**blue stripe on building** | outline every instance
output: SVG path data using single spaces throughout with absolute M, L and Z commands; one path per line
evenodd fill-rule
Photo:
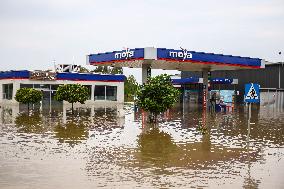
M 14 71 L 0 72 L 0 79 L 28 79 L 30 76 L 30 72 L 26 70 L 23 70 L 19 71 Z
M 56 76 L 58 80 L 74 80 L 83 81 L 81 80 L 88 81 L 113 81 L 122 82 L 124 81 L 126 77 L 123 75 L 106 75 L 94 74 L 90 74 L 72 73 L 57 73 L 57 76 Z
M 61 80 L 69 80 L 88 81 L 108 81 L 125 82 L 123 81 L 127 78 L 123 75 L 104 75 L 96 74 L 76 73 L 57 73 L 56 75 L 56 79 Z M 14 71 L 0 72 L 0 79 L 29 79 L 30 77 L 30 71 L 24 70 L 22 71 Z

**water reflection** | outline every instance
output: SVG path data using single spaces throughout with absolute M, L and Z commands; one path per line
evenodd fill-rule
M 18 128 L 18 132 L 31 133 L 42 133 L 46 131 L 45 127 L 43 125 L 43 120 L 42 115 L 37 112 L 33 112 L 29 113 L 25 112 L 24 113 L 20 113 L 15 119 L 15 126 Z
M 210 133 L 202 134 L 201 140 L 199 141 L 183 143 L 178 142 L 174 142 L 170 134 L 160 130 L 157 126 L 148 125 L 148 128 L 139 135 L 138 140 L 138 150 L 139 150 L 136 154 L 138 160 L 144 162 L 144 161 L 151 162 L 152 166 L 163 167 L 176 167 L 199 168 L 201 169 L 213 167 L 216 165 L 231 161 L 242 161 L 251 155 L 250 162 L 255 161 L 258 156 L 259 151 L 253 151 L 251 150 L 248 155 L 246 148 L 228 147 L 221 144 L 212 144 L 211 139 Z
M 36 110 L 32 112 L 28 112 L 24 109 L 6 106 L 1 108 L 0 145 L 0 182 L 3 188 L 18 188 L 30 186 L 26 188 L 41 188 L 43 182 L 46 188 L 54 188 L 60 186 L 64 188 L 95 188 L 99 187 L 110 188 L 170 188 L 174 187 L 181 188 L 223 188 L 227 187 L 238 188 L 264 188 L 268 185 L 273 188 L 280 188 L 284 186 L 280 179 L 284 174 L 283 169 L 284 143 L 284 112 L 275 110 L 273 116 L 265 116 L 265 113 L 274 112 L 266 107 L 252 107 L 251 129 L 249 135 L 247 127 L 247 108 L 242 106 L 238 107 L 235 112 L 221 113 L 205 113 L 195 106 L 176 106 L 161 116 L 159 125 L 149 125 L 140 112 L 134 112 L 133 105 L 117 106 L 95 105 L 89 106 L 85 105 L 76 107 L 73 116 L 69 105 L 57 108 L 52 106 L 51 111 Z M 68 180 L 76 178 L 76 183 L 68 184 Z M 200 131 L 200 126 L 207 129 L 205 133 Z M 43 178 L 52 178 L 47 180 Z
M 75 121 L 76 120 L 73 120 L 65 124 L 59 124 L 55 126 L 54 130 L 55 134 L 55 138 L 58 138 L 59 142 L 63 143 L 67 143 L 71 146 L 73 146 L 76 144 L 80 143 L 84 140 L 87 140 L 88 136 L 88 127 L 84 123 Z
M 178 147 L 173 143 L 172 138 L 168 133 L 159 130 L 158 126 L 156 125 L 152 125 L 148 124 L 146 128 L 144 128 L 142 133 L 139 135 L 138 140 L 138 148 L 140 152 L 140 153 L 137 154 L 141 161 L 147 161 L 151 162 L 156 165 L 157 164 L 163 164 L 169 161 L 170 161 L 171 157 L 176 151 Z

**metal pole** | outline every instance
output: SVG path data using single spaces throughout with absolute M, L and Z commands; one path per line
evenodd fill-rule
M 183 103 L 183 119 L 185 115 L 184 116 L 185 113 L 185 109 L 184 111 L 185 107 L 185 83 L 183 86 L 183 101 L 182 99 Z
M 50 115 L 52 111 L 51 107 L 52 105 L 51 100 L 52 100 L 51 96 L 52 94 L 51 89 L 51 85 L 49 85 L 49 111 Z
M 281 67 L 279 63 L 279 83 L 278 87 L 280 90 L 281 86 L 281 71 L 280 67 Z
M 248 103 L 248 126 L 247 141 L 247 147 L 249 147 L 249 142 L 250 128 L 251 113 L 251 103 Z

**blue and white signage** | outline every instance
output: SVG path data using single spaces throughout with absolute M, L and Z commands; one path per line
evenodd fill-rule
M 160 60 L 186 62 L 190 62 L 206 64 L 224 65 L 228 66 L 251 67 L 259 68 L 261 65 L 261 59 L 255 58 L 243 57 L 227 55 L 219 54 L 208 53 L 191 51 L 181 48 L 181 50 L 168 49 L 164 48 L 157 48 L 157 59 Z
M 260 103 L 260 89 L 259 91 L 260 85 L 258 84 L 251 83 L 249 84 L 245 84 L 245 94 L 244 98 L 245 102 L 252 103 Z
M 134 55 L 135 51 L 128 48 L 125 49 L 125 50 L 121 52 L 116 52 L 114 55 L 116 60 L 117 59 L 128 59 L 134 57 Z
M 161 63 L 165 61 L 179 62 L 184 63 L 190 62 L 198 64 L 213 64 L 219 66 L 235 66 L 239 67 L 260 68 L 261 66 L 261 59 L 255 58 L 243 57 L 227 55 L 200 52 L 190 51 L 186 49 L 182 48 L 178 50 L 173 49 L 159 48 L 152 48 L 151 51 L 147 51 L 147 48 L 136 48 L 132 49 L 126 48 L 125 50 L 109 52 L 93 54 L 88 55 L 90 65 L 111 64 L 117 62 L 129 61 L 134 60 L 154 60 Z M 133 65 L 129 64 L 130 68 Z M 154 55 L 150 57 L 149 55 Z M 147 56 L 143 56 L 146 54 Z
M 229 84 L 233 83 L 233 79 L 229 78 L 211 78 L 210 81 L 210 83 L 217 84 Z
M 181 48 L 181 50 L 170 50 L 169 53 L 169 57 L 171 57 L 175 59 L 175 58 L 182 59 L 182 61 L 185 61 L 187 59 L 191 59 L 192 57 L 192 53 L 191 53 L 185 49 Z
M 113 62 L 127 60 L 144 59 L 144 48 L 138 48 L 132 49 L 126 48 L 125 50 L 119 51 L 107 52 L 105 53 L 91 54 L 87 57 L 89 57 L 89 63 L 92 64 L 96 64 L 108 62 Z

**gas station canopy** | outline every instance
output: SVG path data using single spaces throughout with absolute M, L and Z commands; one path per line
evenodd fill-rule
M 145 66 L 154 69 L 176 70 L 185 71 L 202 71 L 206 70 L 210 71 L 221 70 L 253 69 L 264 68 L 265 62 L 264 60 L 257 58 L 244 57 L 228 55 L 189 51 L 182 48 L 178 50 L 162 48 L 147 47 L 145 48 L 141 48 L 127 49 L 119 51 L 108 52 L 104 53 L 92 54 L 88 55 L 88 64 L 97 66 L 101 65 L 118 67 L 122 67 L 141 68 Z

